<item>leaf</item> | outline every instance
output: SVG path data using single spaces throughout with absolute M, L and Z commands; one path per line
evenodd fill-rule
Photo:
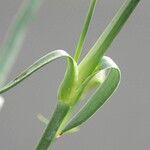
M 3 85 L 10 70 L 15 61 L 19 51 L 20 51 L 21 48 L 29 25 L 35 17 L 41 5 L 42 1 L 43 0 L 27 0 L 21 9 L 18 10 L 17 16 L 13 22 L 13 23 L 8 31 L 8 34 L 1 48 L 0 49 L 0 83 L 1 87 Z
M 63 136 L 66 135 L 72 134 L 77 132 L 81 129 L 78 127 L 74 127 L 76 128 L 72 128 L 71 130 L 66 131 L 63 135 Z M 58 133 L 57 138 L 58 138 L 62 137 L 62 133 L 60 136 Z
M 108 57 L 104 56 L 101 61 L 102 69 L 103 70 L 100 70 L 98 74 L 100 75 L 101 72 L 104 72 L 106 74 L 105 78 L 103 82 L 96 91 L 93 95 L 83 107 L 68 124 L 64 129 L 61 134 L 65 133 L 65 132 L 70 130 L 71 129 L 79 126 L 89 119 L 106 101 L 113 93 L 116 89 L 120 81 L 120 71 L 116 64 Z
M 68 65 L 64 81 L 63 81 L 60 89 L 60 93 L 59 98 L 66 103 L 68 103 L 67 95 L 68 96 L 70 95 L 68 94 L 72 89 L 74 82 L 76 82 L 77 74 L 77 67 L 76 63 L 72 57 L 69 54 L 62 50 L 56 50 L 54 51 L 49 53 L 43 57 L 41 58 L 24 71 L 16 78 L 12 81 L 10 82 L 0 89 L 0 94 L 7 91 L 15 86 L 20 83 L 20 82 L 28 77 L 36 71 L 40 69 L 42 67 L 51 62 L 55 60 L 63 57 L 67 58 L 68 62 Z
M 83 29 L 80 36 L 76 49 L 75 55 L 74 58 L 77 63 L 79 59 L 84 45 L 86 39 L 87 33 L 89 29 L 90 24 L 94 13 L 97 1 L 98 0 L 91 0 L 89 8 L 86 19 L 85 18 L 85 22 L 83 28 Z
M 126 1 L 123 5 L 119 10 L 115 16 L 107 27 L 103 33 L 99 38 L 95 44 L 91 49 L 90 51 L 81 62 L 79 65 L 79 85 L 90 75 L 91 75 L 93 71 L 94 71 L 97 66 L 99 62 L 99 59 L 102 58 L 106 51 L 113 41 L 129 17 L 140 0 L 126 0 Z

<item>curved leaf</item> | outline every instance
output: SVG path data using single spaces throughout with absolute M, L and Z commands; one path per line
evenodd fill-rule
M 103 82 L 93 95 L 83 107 L 77 114 L 68 124 L 62 132 L 62 134 L 67 131 L 78 126 L 79 126 L 89 119 L 106 101 L 113 93 L 117 87 L 120 81 L 120 75 L 121 77 L 120 71 L 116 64 L 108 57 L 104 56 L 101 61 L 102 66 L 102 70 L 100 70 L 98 74 L 101 75 L 104 73 L 106 74 Z
M 59 98 L 67 103 L 67 97 L 68 97 L 70 92 L 71 92 L 73 86 L 77 79 L 77 67 L 76 63 L 70 55 L 66 52 L 62 50 L 56 50 L 54 51 L 49 53 L 43 57 L 41 58 L 24 71 L 16 78 L 12 81 L 10 82 L 0 89 L 0 94 L 7 91 L 8 90 L 15 86 L 23 80 L 25 79 L 36 71 L 40 69 L 40 68 L 53 61 L 60 58 L 64 57 L 68 59 L 68 65 L 64 81 L 62 83 L 59 94 Z

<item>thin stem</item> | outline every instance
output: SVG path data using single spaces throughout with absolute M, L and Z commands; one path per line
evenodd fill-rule
M 56 134 L 59 128 L 68 112 L 70 108 L 69 106 L 61 102 L 59 102 L 53 115 L 53 116 L 46 129 L 36 149 L 37 150 L 47 150 L 50 146 L 50 149 L 52 145 L 55 140 L 56 136 Z
M 89 10 L 87 14 L 87 17 L 86 17 L 82 32 L 81 33 L 79 40 L 77 45 L 75 54 L 74 58 L 77 63 L 79 59 L 84 45 L 87 33 L 92 19 L 94 12 L 97 0 L 91 0 L 90 7 L 89 5 Z

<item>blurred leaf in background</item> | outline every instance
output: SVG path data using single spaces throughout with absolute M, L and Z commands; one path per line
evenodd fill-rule
M 26 36 L 27 30 L 30 24 L 34 19 L 41 5 L 43 0 L 25 0 L 22 6 L 18 11 L 17 15 L 16 15 L 14 20 L 7 33 L 7 35 L 0 49 L 0 86 L 3 86 L 5 82 L 10 71 L 14 64 L 19 52 L 21 49 Z

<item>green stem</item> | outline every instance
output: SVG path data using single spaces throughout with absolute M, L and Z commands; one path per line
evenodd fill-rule
M 122 6 L 116 14 L 110 23 L 106 28 L 105 30 L 94 45 L 89 52 L 82 61 L 79 65 L 79 84 L 81 84 L 95 69 L 95 68 L 98 64 L 100 59 L 102 58 L 106 51 L 112 43 L 113 41 L 120 31 L 125 24 L 127 20 L 132 13 L 135 8 L 139 2 L 141 0 L 126 0 Z
M 59 102 L 53 115 L 53 116 L 46 129 L 36 149 L 37 150 L 46 150 L 50 147 L 51 147 L 53 143 L 55 140 L 56 134 L 59 128 L 68 112 L 70 108 L 69 106 L 61 102 Z

